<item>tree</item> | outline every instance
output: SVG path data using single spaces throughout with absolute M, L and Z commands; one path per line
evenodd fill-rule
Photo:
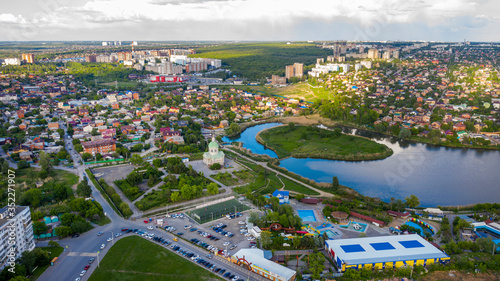
M 60 201 L 61 201 L 67 198 L 68 196 L 67 190 L 65 186 L 61 184 L 58 184 L 54 186 L 53 191 L 53 196 L 55 200 Z
M 31 207 L 37 208 L 39 205 L 41 201 L 42 197 L 42 192 L 38 189 L 36 188 L 32 188 L 24 193 L 21 197 L 20 202 L 26 202 L 22 204 L 27 204 L 33 206 Z
M 55 230 L 56 234 L 62 238 L 63 238 L 72 234 L 72 228 L 69 226 L 58 226 L 60 227 L 56 227 Z
M 159 167 L 160 167 L 162 163 L 161 159 L 154 159 L 153 162 L 152 162 L 154 166 Z
M 22 253 L 20 260 L 21 263 L 25 266 L 28 273 L 29 274 L 31 274 L 36 265 L 36 257 L 34 252 L 32 251 L 26 251 Z
M 86 152 L 81 155 L 83 156 L 81 156 L 84 161 L 86 161 L 91 158 L 92 158 L 92 155 L 89 153 Z
M 318 252 L 319 253 L 313 253 L 309 255 L 309 270 L 311 271 L 312 275 L 312 279 L 320 279 L 320 275 L 321 273 L 325 268 L 324 264 L 325 260 L 325 258 L 322 253 Z
M 398 134 L 398 137 L 402 139 L 407 139 L 411 138 L 411 131 L 409 129 L 405 128 L 404 128 L 400 130 Z
M 218 170 L 222 168 L 221 164 L 217 163 L 212 164 L 209 168 L 209 169 L 214 170 Z
M 405 197 L 406 203 L 405 201 L 405 205 L 411 208 L 415 208 L 419 206 L 420 204 L 419 198 L 413 194 L 408 197 Z
M 207 192 L 210 194 L 214 195 L 219 193 L 219 189 L 217 184 L 215 183 L 210 183 L 207 187 Z
M 52 164 L 50 156 L 46 153 L 42 151 L 39 155 L 39 165 L 40 165 L 42 170 L 47 172 L 47 174 L 49 174 L 52 168 Z
M 33 224 L 33 230 L 34 234 L 39 236 L 40 235 L 46 233 L 48 228 L 44 222 L 36 221 L 34 221 Z
M 29 168 L 30 166 L 30 165 L 27 161 L 23 160 L 20 160 L 17 164 L 18 169 L 20 169 Z
M 334 191 L 338 190 L 338 189 L 340 186 L 337 176 L 334 176 L 332 180 L 332 188 Z
M 295 123 L 291 122 L 289 124 L 288 122 L 288 127 L 290 131 L 294 131 L 295 129 Z
M 83 146 L 80 144 L 76 144 L 75 146 L 74 144 L 74 148 L 78 153 L 79 151 L 79 153 L 83 151 Z
M 35 255 L 36 259 L 36 266 L 44 266 L 49 264 L 50 262 L 50 257 L 48 252 L 47 251 L 40 248 L 35 248 L 33 251 Z
M 177 191 L 176 191 L 172 193 L 171 196 L 171 200 L 172 202 L 176 202 L 180 200 L 180 193 Z
M 84 197 L 88 197 L 90 196 L 92 192 L 91 188 L 88 183 L 86 179 L 83 179 L 77 186 L 77 194 L 80 196 Z
M 272 244 L 272 242 L 271 233 L 267 231 L 263 231 L 262 233 L 261 231 L 261 235 L 260 239 L 263 247 L 266 248 Z
M 132 156 L 130 160 L 131 163 L 135 165 L 139 165 L 143 163 L 144 161 L 140 155 L 139 154 L 136 154 L 132 155 Z

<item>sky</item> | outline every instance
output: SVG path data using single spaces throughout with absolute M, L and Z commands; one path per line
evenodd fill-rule
M 1 0 L 0 5 L 0 41 L 64 41 L 68 40 L 127 41 L 227 40 L 248 41 L 296 41 L 351 40 L 368 41 L 415 40 L 455 42 L 464 40 L 494 42 L 500 41 L 499 22 L 500 1 L 496 0 L 310 0 L 306 1 L 286 0 L 15 0 Z

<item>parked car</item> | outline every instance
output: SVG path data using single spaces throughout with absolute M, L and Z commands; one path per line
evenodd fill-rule
M 81 271 L 80 276 L 82 277 L 86 274 L 86 270 L 82 270 L 84 271 Z
M 91 264 L 95 261 L 95 258 L 91 258 L 91 260 L 90 258 L 88 263 Z
M 86 265 L 84 268 L 84 270 L 88 270 L 90 267 L 90 265 Z
M 105 244 L 101 244 L 100 249 L 104 249 L 105 248 Z

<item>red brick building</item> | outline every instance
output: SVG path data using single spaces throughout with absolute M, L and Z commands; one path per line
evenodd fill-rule
M 90 153 L 90 154 L 99 153 L 101 154 L 108 153 L 116 151 L 116 141 L 112 139 L 104 139 L 102 140 L 92 141 L 88 142 L 84 142 L 83 141 L 82 146 L 84 150 L 83 152 Z

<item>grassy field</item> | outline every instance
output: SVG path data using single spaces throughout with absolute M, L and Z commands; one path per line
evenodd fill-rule
M 247 185 L 241 186 L 234 189 L 237 193 L 243 194 L 249 192 L 256 192 L 260 194 L 266 194 L 271 193 L 278 189 L 284 188 L 286 190 L 293 191 L 309 195 L 320 195 L 316 192 L 303 185 L 282 176 L 279 176 L 275 173 L 261 166 L 245 160 L 239 160 L 239 163 L 250 168 L 252 171 L 241 172 L 241 171 L 232 173 L 243 178 L 251 179 Z
M 257 139 L 271 149 L 277 153 L 280 158 L 291 156 L 299 158 L 307 158 L 305 157 L 328 159 L 354 161 L 371 160 L 382 159 L 392 155 L 392 150 L 386 146 L 364 138 L 343 134 L 336 136 L 334 132 L 305 126 L 296 126 L 294 130 L 290 130 L 288 126 L 280 126 L 264 131 L 258 135 Z
M 236 206 L 236 211 L 240 212 L 249 209 L 249 207 L 240 203 L 239 201 L 234 199 L 215 204 L 210 206 L 204 207 L 188 212 L 188 215 L 195 220 L 200 223 L 204 223 L 208 222 L 212 220 L 212 212 L 214 221 L 215 220 L 220 218 L 230 213 L 235 212 L 235 208 Z
M 101 262 L 100 265 L 89 278 L 90 281 L 109 281 L 118 280 L 122 281 L 133 280 L 151 281 L 168 280 L 182 280 L 186 281 L 207 280 L 224 280 L 217 276 L 162 247 L 148 240 L 134 236 L 121 238 L 109 251 Z

